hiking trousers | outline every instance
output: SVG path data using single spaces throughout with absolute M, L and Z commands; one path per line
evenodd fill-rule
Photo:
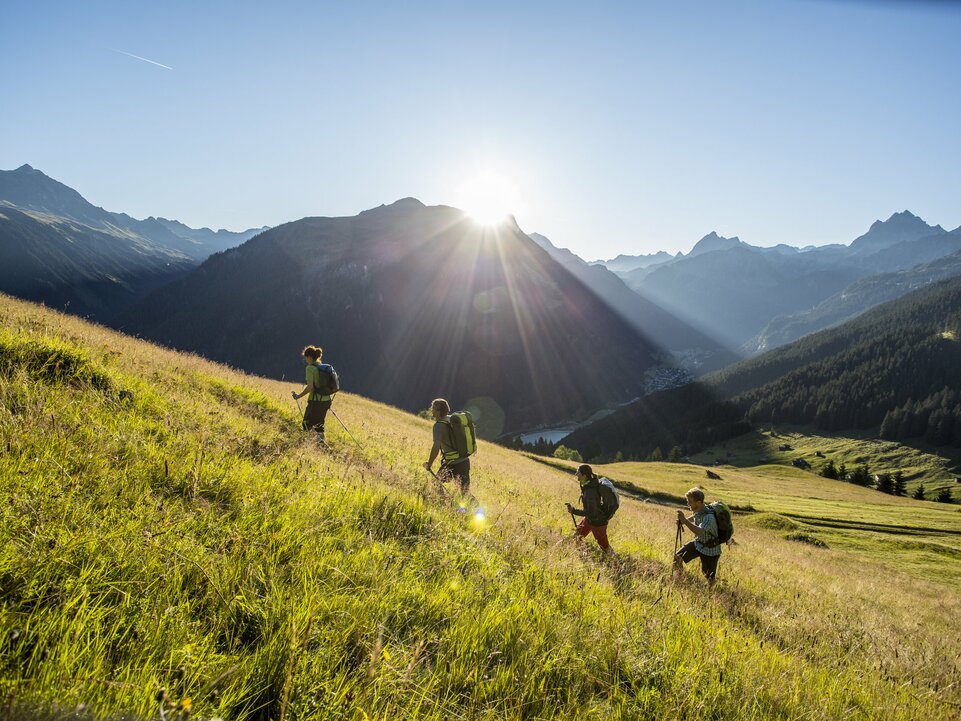
M 592 533 L 599 546 L 603 549 L 607 550 L 610 546 L 607 535 L 607 525 L 599 526 L 594 526 L 589 523 L 587 518 L 583 518 L 581 522 L 577 525 L 577 534 L 582 537 L 586 537 L 587 535 Z
M 470 483 L 470 460 L 468 458 L 451 465 L 443 464 L 440 469 L 439 475 L 446 475 L 447 479 L 455 479 L 459 484 L 461 493 L 466 495 L 469 491 Z
M 305 431 L 313 431 L 318 433 L 321 439 L 324 439 L 325 429 L 325 422 L 327 413 L 331 407 L 332 400 L 323 401 L 317 400 L 315 401 L 308 401 L 306 407 L 303 418 L 302 426 Z
M 675 557 L 680 559 L 686 564 L 696 558 L 700 559 L 702 573 L 707 579 L 712 580 L 716 577 L 716 574 L 720 555 L 713 556 L 702 553 L 696 549 L 695 541 L 691 541 L 683 546 L 677 553 Z

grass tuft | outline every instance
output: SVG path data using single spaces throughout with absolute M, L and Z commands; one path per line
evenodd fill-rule
M 821 548 L 827 548 L 828 546 L 824 541 L 811 533 L 798 531 L 787 534 L 783 537 L 787 540 L 810 545 Z

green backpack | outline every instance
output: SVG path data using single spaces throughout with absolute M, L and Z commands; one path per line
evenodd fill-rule
M 729 507 L 721 501 L 717 501 L 705 505 L 706 509 L 715 516 L 718 530 L 718 537 L 713 542 L 703 543 L 704 546 L 711 547 L 716 547 L 729 541 L 733 535 L 733 523 L 731 513 Z
M 467 458 L 476 451 L 476 433 L 472 415 L 466 411 L 452 413 L 445 419 L 439 422 L 446 424 L 449 430 L 450 446 L 456 450 L 444 452 L 444 462 L 450 462 Z

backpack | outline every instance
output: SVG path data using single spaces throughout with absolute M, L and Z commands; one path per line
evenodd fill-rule
M 449 414 L 448 418 L 438 422 L 444 423 L 449 429 L 450 446 L 456 450 L 444 452 L 444 462 L 455 461 L 467 458 L 476 451 L 476 433 L 473 418 L 470 412 L 464 411 Z
M 717 523 L 718 531 L 718 538 L 713 542 L 703 543 L 704 546 L 711 547 L 716 547 L 731 540 L 733 533 L 733 525 L 731 513 L 729 507 L 721 501 L 716 501 L 710 504 L 706 504 L 705 508 L 714 515 Z
M 319 371 L 320 381 L 320 385 L 315 385 L 314 390 L 323 396 L 331 396 L 340 390 L 340 383 L 338 374 L 332 366 L 328 364 L 315 364 Z
M 612 482 L 607 477 L 599 477 L 598 480 L 600 488 L 600 492 L 601 506 L 607 515 L 608 519 L 612 518 L 619 507 L 619 496 Z

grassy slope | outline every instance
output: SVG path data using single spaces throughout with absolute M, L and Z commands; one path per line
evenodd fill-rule
M 943 619 L 958 617 L 957 557 L 944 555 L 945 577 L 889 560 L 873 546 L 824 549 L 785 540 L 766 514 L 738 524 L 739 546 L 724 554 L 720 587 L 711 596 L 693 573 L 673 584 L 665 573 L 674 540 L 672 509 L 626 500 L 610 531 L 623 560 L 617 568 L 604 563 L 593 548 L 566 539 L 570 521 L 560 503 L 577 496 L 573 480 L 559 469 L 483 443 L 472 476 L 487 519 L 465 514 L 418 469 L 430 440 L 428 422 L 345 393 L 334 407 L 366 449 L 358 452 L 334 421 L 331 454 L 320 453 L 299 433 L 289 385 L 254 378 L 0 297 L 0 634 L 0 706 L 73 710 L 82 703 L 90 714 L 157 715 L 157 689 L 164 687 L 171 706 L 191 706 L 194 717 L 302 719 L 489 718 L 949 718 L 957 716 L 960 630 Z M 642 487 L 675 494 L 692 484 L 704 469 L 655 464 L 624 464 L 616 469 Z M 757 501 L 767 482 L 802 487 L 812 480 L 807 474 L 724 471 L 735 490 Z M 811 485 L 818 511 L 852 501 Z M 887 498 L 896 516 L 918 506 Z M 871 513 L 889 519 L 882 502 Z
M 734 438 L 690 457 L 691 463 L 709 465 L 718 459 L 732 466 L 747 467 L 769 464 L 782 464 L 790 466 L 794 459 L 805 459 L 816 473 L 829 460 L 833 460 L 836 466 L 844 463 L 849 471 L 866 462 L 872 474 L 877 473 L 903 471 L 910 495 L 920 482 L 924 484 L 926 497 L 933 499 L 942 487 L 951 488 L 954 497 L 958 499 L 961 488 L 957 489 L 954 479 L 959 473 L 956 456 L 940 454 L 954 449 L 924 449 L 922 444 L 906 445 L 898 442 L 881 440 L 866 433 L 857 436 L 851 433 L 837 434 L 791 426 L 782 429 L 775 435 L 768 431 L 758 431 Z M 794 450 L 778 451 L 779 447 L 786 444 Z M 823 458 L 816 457 L 816 452 L 822 452 Z

